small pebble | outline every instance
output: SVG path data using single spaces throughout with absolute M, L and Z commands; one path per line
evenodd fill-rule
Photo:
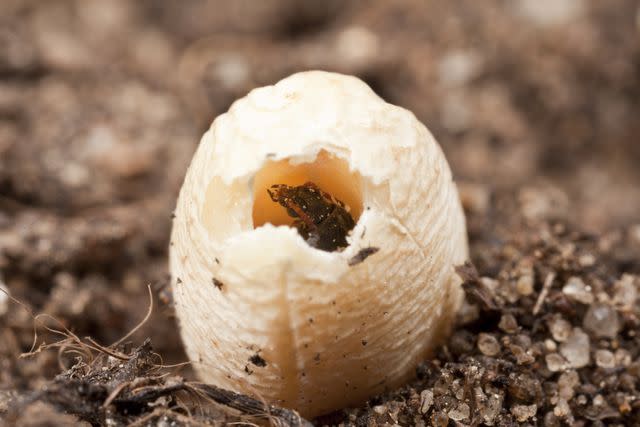
M 565 342 L 571 333 L 572 329 L 572 325 L 567 321 L 561 317 L 555 316 L 548 321 L 548 326 L 553 338 L 558 342 Z
M 590 304 L 594 301 L 594 297 L 591 291 L 590 287 L 587 286 L 581 278 L 574 276 L 569 278 L 562 290 L 564 294 L 568 296 L 572 300 L 585 304 Z
M 516 289 L 519 294 L 523 296 L 527 296 L 533 294 L 534 279 L 533 275 L 525 274 L 527 275 L 520 276 L 516 284 Z
M 612 368 L 616 366 L 616 363 L 614 354 L 608 350 L 600 349 L 595 352 L 595 361 L 597 366 L 603 368 Z
M 535 362 L 535 358 L 530 354 L 522 347 L 518 345 L 510 345 L 509 349 L 516 358 L 516 362 L 520 365 L 529 364 Z
M 554 352 L 557 350 L 557 346 L 556 342 L 550 339 L 547 339 L 544 341 L 545 349 L 550 352 Z
M 560 426 L 560 422 L 557 417 L 554 413 L 550 411 L 545 415 L 544 420 L 544 426 L 547 427 L 558 427 Z
M 594 256 L 591 254 L 582 254 L 578 259 L 579 264 L 583 267 L 590 267 L 594 265 L 596 260 Z
M 478 348 L 484 355 L 491 356 L 496 356 L 500 351 L 500 345 L 496 338 L 489 334 L 484 333 L 480 333 L 478 339 Z
M 560 399 L 554 409 L 554 414 L 558 417 L 563 418 L 569 415 L 571 411 L 569 406 L 566 400 L 562 399 Z
M 629 351 L 624 349 L 617 349 L 614 354 L 616 362 L 616 365 L 620 366 L 627 367 L 631 364 L 632 357 Z
M 596 406 L 603 406 L 605 403 L 605 401 L 602 395 L 598 394 L 593 399 L 593 405 Z
M 420 406 L 420 411 L 422 414 L 426 414 L 429 410 L 433 404 L 434 400 L 434 395 L 433 391 L 429 390 L 423 390 L 420 395 L 420 399 L 421 403 Z
M 518 328 L 518 324 L 516 319 L 513 315 L 509 314 L 503 314 L 498 325 L 499 328 L 505 332 L 512 334 L 517 332 Z
M 565 358 L 570 366 L 576 368 L 580 368 L 588 365 L 590 361 L 590 340 L 588 335 L 579 328 L 574 328 L 571 334 L 565 342 L 560 345 L 560 352 Z
M 560 354 L 556 353 L 551 353 L 545 356 L 545 360 L 548 368 L 551 372 L 557 372 L 562 370 L 566 367 L 566 362 L 564 358 Z
M 448 394 L 451 387 L 453 378 L 448 372 L 438 378 L 433 386 L 433 390 L 436 395 L 444 394 Z
M 507 385 L 507 389 L 510 399 L 515 399 L 512 401 L 521 403 L 528 402 L 535 402 L 543 393 L 540 381 L 532 375 L 524 374 L 514 374 L 509 375 L 509 384 Z
M 487 425 L 493 425 L 494 421 L 501 411 L 503 402 L 503 396 L 499 394 L 491 394 L 488 399 L 486 407 L 480 410 L 482 417 L 484 421 Z
M 613 301 L 615 305 L 626 311 L 632 310 L 635 306 L 638 293 L 638 289 L 635 284 L 636 280 L 636 276 L 625 274 L 614 285 L 614 290 Z
M 382 415 L 388 412 L 388 408 L 384 405 L 377 405 L 373 407 L 373 411 L 380 415 Z
M 437 427 L 447 427 L 449 423 L 449 418 L 447 414 L 443 412 L 434 412 L 431 417 L 432 426 Z
M 595 303 L 588 308 L 583 320 L 583 325 L 586 330 L 592 333 L 595 337 L 604 338 L 615 338 L 620 329 L 620 322 L 617 312 L 609 305 L 601 303 Z
M 455 421 L 461 421 L 469 418 L 470 414 L 470 407 L 465 403 L 461 403 L 453 409 L 448 412 L 449 418 Z
M 532 345 L 532 341 L 530 336 L 526 334 L 519 334 L 514 337 L 513 342 L 513 343 L 518 345 L 528 350 L 530 350 L 530 349 Z
M 571 370 L 561 374 L 557 382 L 558 386 L 558 392 L 561 399 L 568 401 L 574 396 L 574 390 L 576 386 L 580 384 L 580 380 L 578 375 L 575 370 Z
M 517 422 L 524 422 L 536 415 L 537 410 L 537 406 L 534 404 L 530 405 L 513 405 L 509 411 L 516 417 Z
M 628 396 L 624 396 L 623 399 L 624 399 L 622 403 L 620 403 L 618 407 L 620 411 L 622 414 L 626 414 L 630 412 L 631 410 L 632 409 L 630 404 L 629 403 L 629 398 Z

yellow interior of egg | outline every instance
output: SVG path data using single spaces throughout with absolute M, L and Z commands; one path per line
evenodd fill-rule
M 252 215 L 254 229 L 266 223 L 270 223 L 274 225 L 291 225 L 295 219 L 290 217 L 282 206 L 271 199 L 267 191 L 274 184 L 284 184 L 290 186 L 298 186 L 310 181 L 345 204 L 356 223 L 362 211 L 361 179 L 358 174 L 350 171 L 347 162 L 322 150 L 313 162 L 293 165 L 288 160 L 272 161 L 267 162 L 254 178 L 253 189 L 254 197 Z

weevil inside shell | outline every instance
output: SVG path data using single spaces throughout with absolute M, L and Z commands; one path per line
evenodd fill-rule
M 299 186 L 289 186 L 285 184 L 275 184 L 266 190 L 273 201 L 280 204 L 294 220 L 293 225 L 310 246 L 326 251 L 334 251 L 342 249 L 348 245 L 346 237 L 355 225 L 353 218 L 349 212 L 349 208 L 341 201 L 321 189 L 315 183 L 307 182 Z
M 467 260 L 467 242 L 464 216 L 447 161 L 429 131 L 409 111 L 385 102 L 358 78 L 313 70 L 293 75 L 272 86 L 255 89 L 215 120 L 201 142 L 189 168 L 178 201 L 171 239 L 170 260 L 176 310 L 185 347 L 201 380 L 299 411 L 308 418 L 359 403 L 375 394 L 408 381 L 451 328 L 463 292 L 453 268 Z M 265 367 L 249 362 L 259 347 Z M 211 277 L 225 285 L 221 291 Z

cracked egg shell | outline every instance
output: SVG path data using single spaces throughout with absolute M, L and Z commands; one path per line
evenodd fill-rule
M 293 409 L 308 417 L 360 403 L 371 396 L 411 379 L 418 363 L 427 357 L 450 329 L 462 294 L 454 266 L 464 263 L 468 255 L 465 220 L 451 172 L 437 142 L 411 112 L 383 101 L 363 82 L 355 77 L 311 70 L 293 75 L 274 85 L 255 89 L 218 117 L 203 137 L 189 168 L 177 203 L 170 246 L 170 266 L 177 314 L 186 350 L 201 380 Z M 266 190 L 273 184 L 301 185 L 309 180 L 344 203 L 356 222 L 342 251 L 326 252 L 311 247 L 300 237 L 285 209 L 272 201 Z

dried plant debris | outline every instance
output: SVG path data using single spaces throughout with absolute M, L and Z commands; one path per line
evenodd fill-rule
M 311 181 L 299 186 L 290 186 L 283 184 L 272 185 L 267 191 L 272 200 L 286 209 L 289 216 L 295 219 L 293 225 L 310 246 L 326 251 L 335 251 L 343 248 L 348 245 L 346 238 L 355 225 L 354 220 L 345 204 L 328 193 L 322 190 Z
M 80 361 L 70 369 L 58 376 L 39 390 L 14 397 L 5 416 L 5 420 L 10 423 L 20 423 L 33 406 L 45 404 L 55 416 L 75 416 L 75 422 L 85 422 L 98 426 L 143 425 L 220 425 L 224 423 L 256 423 L 267 420 L 274 426 L 312 426 L 293 411 L 264 404 L 259 400 L 210 385 L 187 381 L 180 376 L 172 375 L 170 371 L 160 365 L 160 358 L 152 350 L 151 343 L 147 340 L 143 345 L 128 352 L 118 351 L 96 354 L 90 362 Z

